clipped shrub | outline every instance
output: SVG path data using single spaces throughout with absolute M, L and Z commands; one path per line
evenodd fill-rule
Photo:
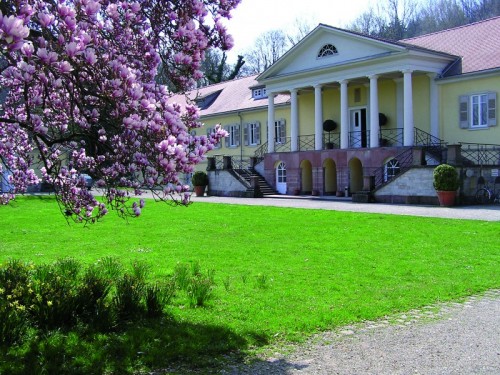
M 434 188 L 438 191 L 455 191 L 459 188 L 460 184 L 458 173 L 455 167 L 447 164 L 441 164 L 436 167 L 433 172 L 433 184 Z
M 207 173 L 203 171 L 196 171 L 193 175 L 191 179 L 192 185 L 195 186 L 204 186 L 208 185 L 209 181 L 209 179 Z

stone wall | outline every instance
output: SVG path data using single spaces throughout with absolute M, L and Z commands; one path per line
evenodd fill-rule
M 208 195 L 221 196 L 227 196 L 242 197 L 247 196 L 247 187 L 240 181 L 228 170 L 217 170 L 213 171 L 208 171 L 209 182 L 208 191 Z
M 414 167 L 396 178 L 390 183 L 376 191 L 374 197 L 376 202 L 387 203 L 425 204 L 438 204 L 437 195 L 433 187 L 433 174 L 434 166 L 427 167 L 423 166 L 421 167 Z

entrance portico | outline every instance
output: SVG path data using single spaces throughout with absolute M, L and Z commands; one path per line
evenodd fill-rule
M 402 146 L 413 146 L 415 142 L 415 126 L 413 88 L 416 80 L 428 87 L 428 116 L 424 120 L 420 119 L 419 127 L 437 137 L 438 133 L 437 123 L 439 118 L 435 78 L 451 62 L 457 57 L 441 53 L 410 46 L 378 40 L 321 24 L 277 62 L 256 79 L 266 87 L 269 96 L 268 125 L 274 122 L 274 108 L 273 95 L 279 93 L 290 94 L 290 152 L 301 151 L 301 137 L 312 136 L 314 151 L 324 150 L 323 123 L 328 118 L 341 124 L 335 134 L 339 137 L 339 143 L 335 148 L 346 149 L 353 147 L 352 137 L 350 109 L 361 106 L 366 110 L 366 128 L 361 136 L 367 138 L 362 147 L 373 148 L 384 146 L 381 134 L 380 113 L 391 120 L 385 129 L 401 129 L 401 134 L 397 134 Z M 302 95 L 312 95 L 314 102 L 314 113 L 306 115 L 301 108 Z M 363 90 L 364 101 L 357 103 L 351 98 L 356 94 L 354 88 Z M 332 102 L 324 97 L 327 90 L 337 90 L 336 101 Z M 268 129 L 268 152 L 274 152 L 273 133 Z M 392 90 L 380 87 L 387 81 L 398 82 Z M 395 103 L 401 103 L 396 110 Z

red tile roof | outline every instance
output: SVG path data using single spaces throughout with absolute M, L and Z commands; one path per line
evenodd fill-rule
M 186 93 L 190 99 L 194 99 L 198 97 L 206 97 L 213 93 L 220 92 L 214 102 L 205 109 L 201 109 L 200 114 L 203 116 L 218 115 L 227 112 L 233 112 L 243 110 L 261 108 L 267 108 L 268 104 L 267 98 L 257 99 L 253 99 L 251 87 L 259 86 L 259 84 L 255 79 L 257 75 L 250 76 L 204 87 Z M 275 96 L 275 105 L 284 104 L 290 102 L 290 95 L 284 94 L 280 94 Z M 175 102 L 183 106 L 187 103 L 184 95 L 176 95 L 171 98 L 170 102 Z
M 462 73 L 467 73 L 496 68 L 500 68 L 500 17 L 493 18 L 462 26 L 413 38 L 402 40 L 400 42 L 413 45 L 462 57 Z

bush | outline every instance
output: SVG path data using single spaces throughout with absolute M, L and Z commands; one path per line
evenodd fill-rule
M 455 191 L 460 187 L 460 182 L 458 177 L 458 173 L 454 167 L 450 165 L 446 164 L 441 164 L 434 169 L 433 176 L 434 180 L 433 183 L 434 188 L 438 191 Z
M 209 181 L 207 173 L 202 171 L 196 171 L 193 175 L 191 179 L 192 185 L 195 186 L 204 186 L 208 185 Z

